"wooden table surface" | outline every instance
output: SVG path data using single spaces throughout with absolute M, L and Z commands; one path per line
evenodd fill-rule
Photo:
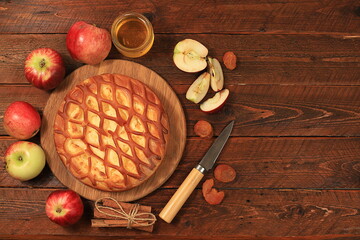
M 144 13 L 152 21 L 155 32 L 155 43 L 150 52 L 141 58 L 131 59 L 122 56 L 113 47 L 107 59 L 127 59 L 141 64 L 155 71 L 167 81 L 177 94 L 184 109 L 187 122 L 187 140 L 184 154 L 176 171 L 162 187 L 136 202 L 152 206 L 155 214 L 159 213 L 186 176 L 207 150 L 213 140 L 205 140 L 195 136 L 193 127 L 197 120 L 203 119 L 212 123 L 216 136 L 230 120 L 235 119 L 234 131 L 217 162 L 233 165 L 237 173 L 236 180 L 227 184 L 216 182 L 216 186 L 225 192 L 225 199 L 220 205 L 212 206 L 204 201 L 199 184 L 171 225 L 158 218 L 153 233 L 122 229 L 108 229 L 90 228 L 90 222 L 93 202 L 85 199 L 85 214 L 79 223 L 69 228 L 63 228 L 49 221 L 44 210 L 45 200 L 52 191 L 67 188 L 57 180 L 48 167 L 35 179 L 25 182 L 20 182 L 10 177 L 4 169 L 5 164 L 0 160 L 0 239 L 102 239 L 121 238 L 144 239 L 193 239 L 204 238 L 227 239 L 360 239 L 360 9 L 360 2 L 356 0 L 280 0 L 236 0 L 222 1 L 200 0 L 125 1 L 105 0 L 52 1 L 48 0 L 1 0 L 0 5 L 0 149 L 2 160 L 6 148 L 16 140 L 6 135 L 2 122 L 3 111 L 11 102 L 20 100 L 29 102 L 42 112 L 51 92 L 46 92 L 29 85 L 23 74 L 24 58 L 35 48 L 50 47 L 60 52 L 66 62 L 67 74 L 83 65 L 72 60 L 65 46 L 66 33 L 73 22 L 81 20 L 109 29 L 118 13 L 129 11 Z M 224 108 L 216 114 L 208 115 L 201 112 L 198 106 L 185 99 L 185 93 L 198 74 L 185 73 L 176 68 L 172 60 L 172 52 L 177 42 L 186 38 L 196 39 L 208 47 L 210 55 L 221 60 L 225 51 L 232 51 L 238 56 L 238 66 L 233 72 L 224 68 L 225 84 L 230 91 L 230 96 Z M 39 143 L 41 139 L 37 136 L 29 140 Z M 213 173 L 209 172 L 204 179 L 212 177 Z

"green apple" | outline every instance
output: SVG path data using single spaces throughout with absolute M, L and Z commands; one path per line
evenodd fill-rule
M 9 146 L 5 153 L 6 169 L 7 171 L 12 177 L 21 181 L 25 181 L 29 180 L 38 176 L 43 169 L 46 163 L 45 158 L 45 154 L 42 148 L 38 145 L 34 143 L 26 141 L 17 141 Z
M 197 41 L 192 39 L 186 39 L 177 43 L 174 49 L 173 61 L 177 67 L 181 70 L 185 72 L 198 72 L 206 68 L 207 64 L 206 57 L 208 53 L 208 49 L 204 45 Z
M 186 94 L 186 99 L 187 99 L 195 103 L 198 103 L 204 98 L 208 91 L 210 84 L 210 74 L 207 72 L 205 72 L 199 76 L 192 84 L 189 88 Z

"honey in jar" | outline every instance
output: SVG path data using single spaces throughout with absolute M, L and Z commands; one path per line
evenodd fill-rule
M 142 56 L 148 52 L 151 48 L 153 44 L 154 39 L 154 35 L 152 26 L 148 19 L 144 16 L 140 14 L 136 13 L 125 13 L 117 18 L 114 22 L 111 30 L 112 40 L 115 46 L 119 51 L 119 52 L 128 57 L 132 57 L 133 58 Z

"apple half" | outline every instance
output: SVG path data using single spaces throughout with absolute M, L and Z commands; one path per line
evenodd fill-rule
M 204 112 L 209 113 L 213 113 L 219 111 L 224 105 L 229 96 L 229 91 L 228 89 L 224 89 L 219 92 L 216 93 L 213 97 L 208 99 L 201 104 L 200 105 L 200 109 Z
M 185 72 L 197 72 L 201 71 L 206 68 L 207 64 L 206 59 L 207 54 L 208 56 L 208 49 L 204 45 L 197 41 L 192 39 L 186 39 L 177 43 L 174 49 L 173 61 L 177 67 L 181 70 Z
M 210 75 L 208 72 L 204 72 L 195 80 L 189 88 L 186 94 L 186 99 L 187 99 L 195 103 L 198 103 L 204 98 L 208 91 L 210 84 Z
M 211 83 L 211 88 L 216 92 L 217 92 L 223 89 L 224 83 L 224 78 L 222 68 L 218 60 L 215 58 L 208 57 L 207 59 L 208 63 L 208 70 L 210 74 L 211 78 L 210 85 Z

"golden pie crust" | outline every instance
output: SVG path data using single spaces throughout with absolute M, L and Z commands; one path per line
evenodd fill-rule
M 78 179 L 89 186 L 106 191 L 124 191 L 136 187 L 142 183 L 154 173 L 164 159 L 168 137 L 169 127 L 168 118 L 159 99 L 153 91 L 143 83 L 130 77 L 118 74 L 103 74 L 96 76 L 90 77 L 72 89 L 65 97 L 58 110 L 54 124 L 54 140 L 57 151 L 66 168 Z

